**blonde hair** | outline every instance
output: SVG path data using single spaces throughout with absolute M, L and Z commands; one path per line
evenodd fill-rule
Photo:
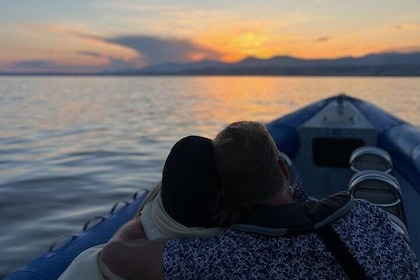
M 275 143 L 264 125 L 258 122 L 250 121 L 241 121 L 230 124 L 217 135 L 213 141 L 215 158 L 216 163 L 221 181 L 222 191 L 218 201 L 219 211 L 219 219 L 225 224 L 233 223 L 240 212 L 254 205 L 259 204 L 272 197 L 286 186 L 283 174 L 280 171 L 278 163 L 278 151 Z

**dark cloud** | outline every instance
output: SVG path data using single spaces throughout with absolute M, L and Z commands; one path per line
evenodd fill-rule
M 138 52 L 145 64 L 152 65 L 175 62 L 192 62 L 191 55 L 197 56 L 198 55 L 204 59 L 214 60 L 218 60 L 221 58 L 221 54 L 215 51 L 198 45 L 189 40 L 183 39 L 160 38 L 149 36 L 125 36 L 106 39 L 106 41 L 133 49 Z
M 44 69 L 58 66 L 54 63 L 49 61 L 43 60 L 27 60 L 25 61 L 19 61 L 15 63 L 14 62 L 13 68 L 22 69 Z
M 109 66 L 104 70 L 113 72 L 114 71 L 129 71 L 135 69 L 141 68 L 142 64 L 142 62 L 137 59 L 131 60 L 125 60 L 114 58 L 110 58 L 109 61 L 110 61 Z
M 76 66 L 62 65 L 46 60 L 27 60 L 23 61 L 19 61 L 10 66 L 9 72 L 14 73 L 90 73 L 99 71 L 98 67 L 92 66 Z
M 97 57 L 102 57 L 101 53 L 88 51 L 78 51 L 77 54 L 79 54 L 92 57 L 99 58 Z
M 138 57 L 134 58 L 130 60 L 122 59 L 99 52 L 93 51 L 76 51 L 75 53 L 81 55 L 108 60 L 109 64 L 105 66 L 67 65 L 58 64 L 47 60 L 29 60 L 16 62 L 11 67 L 11 72 L 27 72 L 48 73 L 52 72 L 67 73 L 79 72 L 86 73 L 108 71 L 130 70 L 137 69 L 147 66 L 171 63 L 186 63 L 199 60 L 213 60 L 220 61 L 222 57 L 221 53 L 199 45 L 187 39 L 169 38 L 163 38 L 139 35 L 114 37 L 112 38 L 102 38 L 78 33 L 76 36 L 97 40 L 132 49 L 138 53 Z
M 329 36 L 321 36 L 317 38 L 313 41 L 318 42 L 326 42 L 331 40 L 331 37 Z
M 393 26 L 393 29 L 397 30 L 412 31 L 416 31 L 420 30 L 420 24 L 413 23 L 411 24 L 401 24 Z

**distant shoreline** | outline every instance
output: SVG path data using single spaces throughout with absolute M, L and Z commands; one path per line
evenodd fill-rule
M 245 76 L 253 77 L 251 76 L 260 77 L 374 77 L 383 78 L 400 77 L 415 78 L 420 77 L 420 73 L 414 74 L 356 74 L 358 73 L 352 74 L 317 74 L 319 75 L 311 74 L 253 74 L 249 73 L 245 74 L 219 74 L 215 73 L 209 74 L 163 74 L 165 73 L 157 74 L 123 74 L 115 73 L 105 74 L 91 73 L 93 74 L 85 73 L 8 73 L 4 74 L 0 74 L 0 77 L 61 77 L 69 76 L 76 77 L 214 77 L 218 76 L 225 77 L 247 77 Z
M 129 68 L 114 70 L 106 70 L 91 72 L 78 71 L 74 69 L 24 69 L 24 68 L 0 72 L 1 76 L 9 75 L 18 76 L 299 76 L 322 77 L 420 77 L 420 52 L 414 53 L 387 53 L 371 54 L 361 57 L 345 57 L 334 59 L 302 59 L 286 56 L 273 57 L 269 59 L 262 59 L 250 57 L 234 63 L 226 63 L 218 61 L 203 61 L 187 63 L 170 63 L 148 66 L 144 68 Z

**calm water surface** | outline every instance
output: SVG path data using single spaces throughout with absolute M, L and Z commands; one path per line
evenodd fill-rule
M 239 120 L 254 120 L 267 122 L 317 100 L 334 95 L 340 92 L 372 102 L 403 119 L 420 127 L 420 78 L 345 78 L 257 77 L 0 77 L 0 278 L 48 249 L 52 242 L 61 236 L 78 232 L 86 221 L 98 215 L 105 215 L 117 201 L 130 200 L 133 193 L 152 188 L 159 179 L 164 161 L 172 145 L 183 136 L 194 134 L 212 137 L 228 123 Z

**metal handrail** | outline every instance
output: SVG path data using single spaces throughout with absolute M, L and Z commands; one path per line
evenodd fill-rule
M 398 205 L 401 201 L 401 189 L 399 184 L 396 178 L 389 174 L 381 171 L 373 170 L 365 170 L 357 173 L 351 178 L 349 185 L 349 191 L 351 195 L 354 195 L 360 184 L 361 183 L 366 180 L 378 180 L 387 183 L 391 190 L 395 191 L 397 195 L 397 201 L 390 203 L 374 203 L 381 207 L 392 207 Z
M 349 165 L 352 170 L 356 172 L 363 171 L 354 167 L 354 162 L 361 156 L 368 154 L 374 155 L 384 160 L 388 168 L 382 172 L 388 173 L 393 170 L 392 169 L 393 167 L 392 163 L 392 159 L 389 153 L 386 151 L 380 148 L 372 146 L 363 146 L 354 150 L 351 155 L 349 159 Z

